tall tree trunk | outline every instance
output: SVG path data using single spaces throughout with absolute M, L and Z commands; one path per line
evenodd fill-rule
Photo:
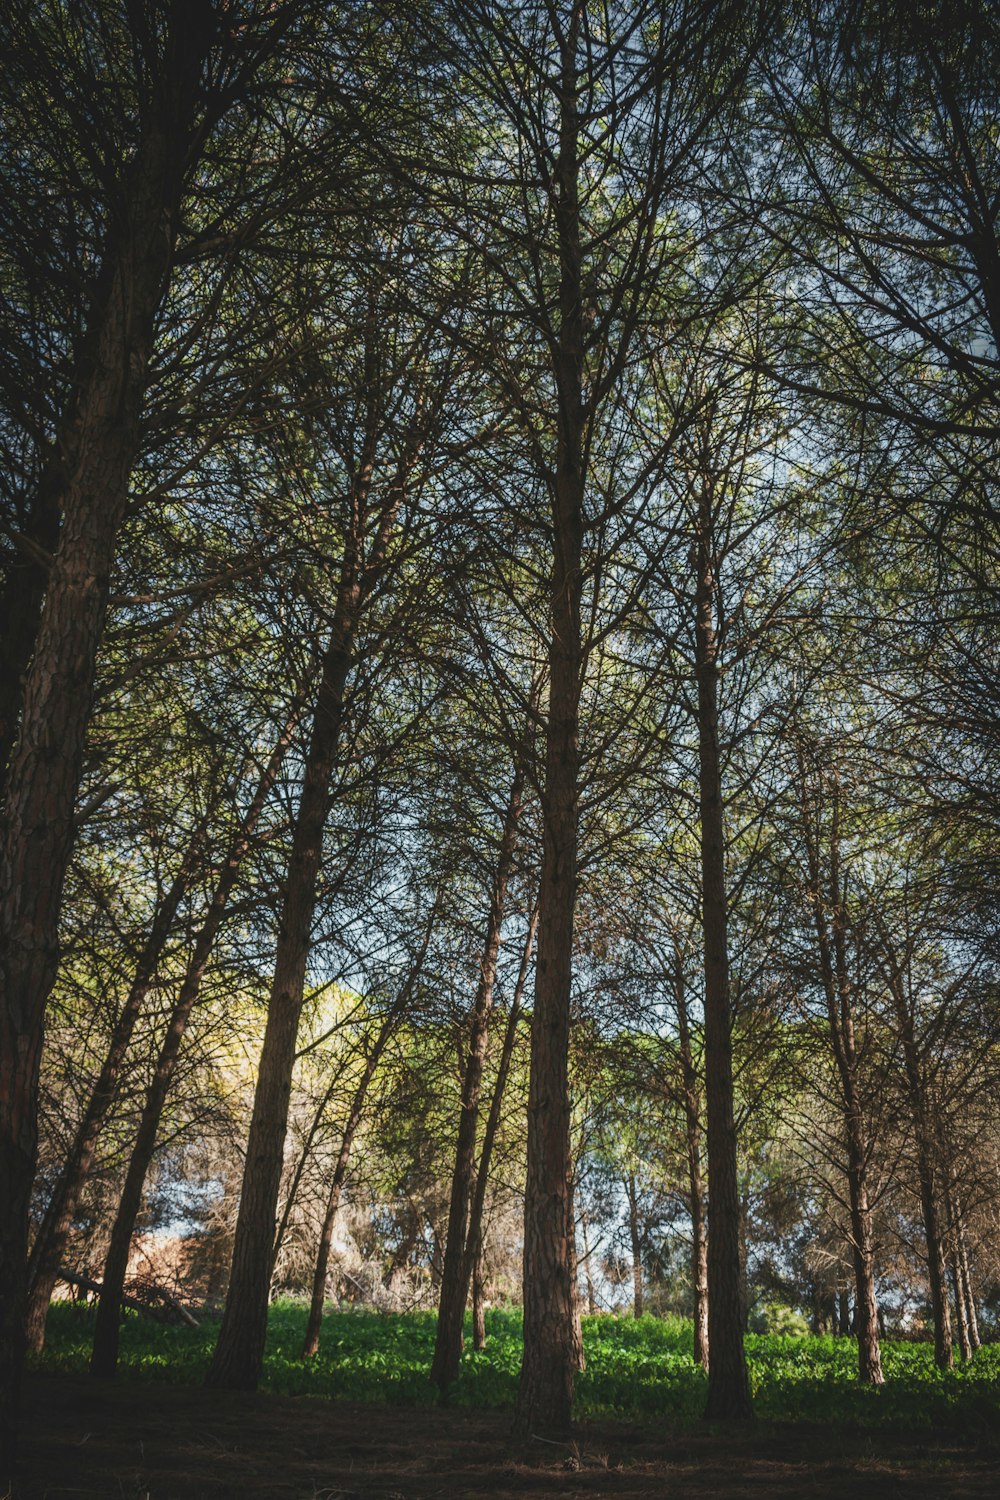
M 538 923 L 537 903 L 531 914 L 503 1040 L 497 1074 L 483 1135 L 483 1141 L 470 1204 L 464 1270 L 466 1289 L 478 1263 L 482 1261 L 483 1252 L 485 1199 L 495 1145 L 499 1129 L 503 1102 L 513 1054 Z
M 430 1377 L 443 1395 L 457 1377 L 463 1343 L 463 1324 L 468 1291 L 466 1271 L 469 1208 L 475 1175 L 475 1152 L 482 1078 L 486 1053 L 509 876 L 512 869 L 521 814 L 526 747 L 518 747 L 517 761 L 504 819 L 476 992 L 470 1018 L 467 1055 L 462 1080 L 455 1162 L 453 1172 L 434 1355 Z
M 707 1110 L 708 1180 L 709 1386 L 705 1417 L 714 1420 L 745 1419 L 753 1414 L 743 1342 L 744 1317 L 740 1249 L 740 1208 L 734 1104 L 724 827 L 718 721 L 718 673 L 714 605 L 716 584 L 711 490 L 706 481 L 700 497 L 700 532 L 697 550 L 696 617 L 696 660 L 699 756 L 699 792 L 705 999 L 705 1083 Z
M 975 1302 L 971 1282 L 963 1216 L 960 1203 L 954 1199 L 956 1214 L 955 1230 L 956 1234 L 956 1250 L 960 1287 L 965 1306 L 965 1314 L 970 1346 L 974 1353 L 981 1345 Z
M 43 1349 L 46 1315 L 76 1213 L 77 1206 L 91 1168 L 100 1131 L 118 1095 L 125 1057 L 181 902 L 198 871 L 206 819 L 197 826 L 176 877 L 159 902 L 139 958 L 133 982 L 114 1027 L 105 1059 L 77 1129 L 33 1246 L 29 1264 L 30 1287 L 26 1325 L 27 1348 L 35 1353 Z
M 685 1114 L 686 1149 L 692 1234 L 691 1273 L 694 1304 L 694 1361 L 705 1369 L 709 1367 L 708 1285 L 708 1244 L 704 1186 L 702 1170 L 701 1111 L 699 1080 L 693 1057 L 681 952 L 678 945 L 675 955 L 675 995 Z
M 97 1313 L 90 1371 L 96 1378 L 112 1378 L 117 1368 L 120 1309 L 135 1221 L 141 1205 L 143 1188 L 155 1149 L 160 1120 L 190 1015 L 199 997 L 202 979 L 245 856 L 292 739 L 301 705 L 296 701 L 285 728 L 261 774 L 255 793 L 226 855 L 204 921 L 196 939 L 163 1040 L 136 1133 L 102 1273 L 103 1290 Z
M 934 1327 L 935 1361 L 939 1368 L 951 1368 L 953 1361 L 952 1333 L 944 1249 L 944 1231 L 940 1221 L 935 1164 L 935 1146 L 930 1106 L 923 1078 L 913 1014 L 908 1001 L 905 979 L 899 965 L 893 935 L 884 919 L 876 918 L 886 963 L 886 975 L 902 1046 L 904 1072 L 915 1139 L 919 1188 L 927 1251 L 928 1276 Z
M 835 788 L 829 854 L 829 890 L 827 898 L 821 865 L 818 815 L 808 805 L 806 763 L 801 753 L 798 758 L 799 780 L 803 798 L 801 810 L 813 919 L 826 1004 L 828 1031 L 840 1080 L 842 1117 L 847 1157 L 846 1171 L 851 1217 L 851 1242 L 855 1287 L 855 1317 L 860 1380 L 870 1385 L 884 1384 L 874 1272 L 874 1235 L 868 1183 L 868 1146 L 860 1084 L 852 988 L 846 946 L 847 916 L 841 886 L 840 859 L 840 796 Z
M 957 1219 L 955 1203 L 946 1172 L 944 1176 L 944 1195 L 948 1237 L 951 1247 L 948 1262 L 955 1312 L 955 1320 L 961 1359 L 966 1362 L 973 1352 L 970 1335 L 966 1299 L 963 1292 L 959 1251 L 960 1229 Z
M 553 549 L 545 778 L 542 805 L 544 830 L 538 947 L 531 1038 L 523 1272 L 524 1350 L 515 1415 L 516 1431 L 566 1432 L 570 1424 L 577 1348 L 572 1246 L 574 1235 L 568 1059 L 577 862 L 579 775 L 579 710 L 583 659 L 581 621 L 584 472 L 583 314 L 578 186 L 578 139 L 577 60 L 583 5 L 576 0 L 561 35 L 560 122 L 554 209 L 559 245 L 559 328 L 555 367 L 558 396 L 556 472 L 550 477 Z
M 119 206 L 109 230 L 80 369 L 84 372 L 60 435 L 62 482 L 54 507 L 63 517 L 24 690 L 19 735 L 9 766 L 0 842 L 0 1196 L 4 1207 L 0 1222 L 0 1479 L 13 1469 L 26 1310 L 28 1213 L 36 1157 L 38 1091 L 45 1011 L 58 963 L 58 925 L 64 880 L 72 846 L 74 810 L 92 701 L 96 657 L 104 626 L 111 573 L 135 457 L 156 313 L 167 283 L 179 219 L 179 206 L 202 61 L 209 45 L 212 17 L 207 8 L 180 2 L 172 10 L 162 84 L 146 112 L 143 137 L 117 188 Z
M 333 1232 L 355 1137 L 360 1124 L 369 1087 L 388 1043 L 407 1007 L 425 960 L 438 910 L 439 902 L 435 901 L 422 944 L 395 1002 L 384 1018 L 370 1050 L 351 1101 L 332 1178 L 318 1245 L 310 1305 L 301 1358 L 311 1359 L 318 1350 Z

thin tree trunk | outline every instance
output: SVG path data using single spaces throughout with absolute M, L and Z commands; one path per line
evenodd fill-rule
M 482 1075 L 485 1062 L 509 876 L 512 869 L 521 814 L 526 747 L 520 747 L 504 819 L 475 999 L 470 1018 L 468 1048 L 462 1079 L 455 1161 L 453 1172 L 434 1355 L 430 1377 L 444 1396 L 449 1385 L 457 1378 L 463 1342 L 463 1324 L 468 1291 L 466 1271 L 469 1206 L 472 1197 Z
M 436 900 L 421 947 L 395 1002 L 384 1018 L 368 1055 L 350 1105 L 333 1174 L 318 1245 L 310 1305 L 301 1358 L 311 1359 L 318 1350 L 333 1232 L 355 1137 L 360 1124 L 369 1087 L 388 1043 L 408 1004 L 426 957 L 438 908 Z
M 626 1188 L 632 1266 L 633 1292 L 633 1317 L 639 1319 L 643 1314 L 643 1285 L 641 1255 L 641 1239 L 639 1227 L 637 1187 L 634 1173 L 629 1172 Z
M 197 874 L 207 819 L 197 826 L 174 881 L 157 906 L 126 1001 L 116 1021 L 104 1061 L 67 1156 L 34 1243 L 29 1263 L 30 1288 L 26 1324 L 27 1349 L 37 1353 L 43 1349 L 46 1315 L 73 1224 L 78 1203 L 90 1171 L 101 1129 L 118 1095 L 125 1057 L 181 902 Z
M 840 876 L 840 800 L 836 791 L 830 837 L 829 908 L 833 912 L 832 933 L 823 892 L 818 823 L 815 828 L 807 801 L 805 761 L 801 753 L 798 762 L 800 785 L 802 789 L 802 821 L 809 876 L 812 911 L 827 1011 L 828 1029 L 840 1080 L 842 1113 L 847 1157 L 846 1171 L 850 1205 L 855 1291 L 855 1315 L 860 1380 L 870 1385 L 883 1385 L 877 1301 L 874 1274 L 874 1237 L 868 1185 L 868 1146 L 859 1078 L 853 998 L 846 947 L 846 916 Z
M 199 996 L 202 979 L 243 861 L 290 744 L 301 707 L 297 702 L 258 782 L 255 793 L 223 863 L 208 910 L 193 947 L 159 1053 L 138 1126 L 111 1235 L 101 1279 L 104 1289 L 97 1311 L 90 1371 L 96 1378 L 110 1378 L 116 1373 L 119 1337 L 119 1307 L 126 1276 L 134 1226 L 141 1204 L 143 1187 L 154 1154 L 160 1121 L 187 1024 Z
M 696 621 L 696 669 L 698 696 L 699 791 L 705 996 L 705 1073 L 709 1194 L 708 1233 L 709 1335 L 710 1357 L 706 1417 L 713 1420 L 747 1419 L 753 1412 L 743 1342 L 744 1316 L 740 1248 L 740 1208 L 734 1104 L 724 827 L 718 723 L 718 687 L 717 648 L 714 617 L 715 571 L 711 493 L 706 482 L 700 498 L 700 533 L 697 550 Z
M 584 5 L 575 0 L 560 40 L 561 60 L 559 149 L 555 169 L 557 189 L 553 206 L 560 244 L 559 327 L 555 372 L 558 391 L 556 471 L 551 481 L 553 555 L 549 657 L 549 695 L 543 811 L 544 835 L 540 895 L 540 918 L 531 1039 L 523 1270 L 524 1350 L 515 1415 L 515 1431 L 564 1433 L 570 1426 L 577 1347 L 573 1263 L 574 1234 L 568 1060 L 577 858 L 579 777 L 579 709 L 583 660 L 581 622 L 584 473 L 583 359 L 584 337 L 578 185 L 577 57 Z
M 884 921 L 876 918 L 886 960 L 888 987 L 896 1015 L 902 1046 L 904 1070 L 915 1137 L 919 1188 L 927 1251 L 928 1276 L 934 1327 L 935 1361 L 939 1368 L 950 1368 L 953 1363 L 952 1332 L 942 1229 L 937 1198 L 934 1143 L 912 1012 L 908 1003 L 903 975 L 900 971 L 892 935 Z
M 708 1285 L 708 1245 L 704 1186 L 702 1170 L 701 1109 L 698 1077 L 693 1058 L 681 954 L 678 946 L 675 956 L 675 997 L 678 1022 L 678 1035 L 684 1097 L 687 1160 L 692 1238 L 691 1270 L 694 1305 L 694 1361 L 707 1370 L 709 1366 Z
M 58 964 L 58 926 L 63 887 L 73 841 L 74 811 L 91 708 L 96 658 L 104 627 L 111 572 L 135 457 L 156 313 L 167 283 L 178 225 L 179 205 L 202 61 L 210 41 L 211 12 L 184 2 L 172 9 L 162 85 L 145 112 L 144 134 L 117 190 L 122 205 L 109 230 L 80 370 L 85 372 L 60 433 L 63 484 L 51 504 L 64 519 L 49 573 L 22 704 L 19 735 L 9 766 L 0 845 L 0 1196 L 5 1209 L 0 1217 L 0 1480 L 13 1469 L 27 1299 L 27 1228 L 37 1145 L 38 1086 L 46 1007 Z
M 597 1313 L 591 1264 L 591 1249 L 589 1243 L 589 1218 L 585 1209 L 581 1218 L 581 1228 L 584 1254 L 583 1258 L 584 1272 L 587 1294 L 587 1307 L 588 1315 L 592 1317 Z
M 481 1237 L 477 1239 L 473 1266 L 472 1287 L 473 1316 L 472 1321 L 473 1347 L 478 1352 L 482 1351 L 486 1344 L 485 1315 L 485 1287 L 483 1241 Z
M 470 1206 L 464 1269 L 466 1288 L 483 1253 L 485 1198 L 495 1144 L 498 1134 L 503 1102 L 513 1054 L 538 923 L 537 903 L 531 914 L 502 1044 L 498 1070 L 484 1132 L 480 1158 L 476 1173 Z
M 849 1336 L 851 1332 L 851 1326 L 849 1293 L 843 1289 L 837 1292 L 837 1331 L 840 1336 Z
M 970 1345 L 974 1353 L 981 1345 L 974 1295 L 972 1290 L 963 1218 L 960 1204 L 955 1201 L 956 1223 L 957 1255 L 960 1286 L 965 1306 L 965 1313 Z
M 969 1331 L 966 1300 L 963 1294 L 960 1265 L 959 1244 L 960 1236 L 953 1195 L 945 1174 L 944 1195 L 948 1236 L 951 1248 L 948 1258 L 948 1267 L 951 1283 L 960 1356 L 963 1361 L 968 1361 L 973 1351 Z

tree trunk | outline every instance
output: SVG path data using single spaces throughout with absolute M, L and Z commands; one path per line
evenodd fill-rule
M 58 544 L 60 521 L 60 464 L 51 461 L 42 475 L 36 492 L 28 504 L 29 513 L 23 528 L 22 554 L 9 566 L 0 602 L 0 766 L 0 803 L 3 797 L 9 766 L 16 741 L 24 688 L 39 629 L 50 565 Z
M 464 1271 L 467 1289 L 470 1276 L 474 1278 L 476 1265 L 481 1263 L 483 1254 L 485 1199 L 493 1153 L 498 1133 L 503 1102 L 513 1054 L 538 923 L 537 903 L 531 914 L 503 1041 L 498 1069 L 483 1137 L 483 1142 L 470 1205 Z
M 43 1349 L 46 1315 L 81 1195 L 91 1168 L 100 1131 L 118 1095 L 125 1056 L 181 902 L 196 875 L 207 820 L 202 820 L 192 837 L 177 876 L 158 904 L 129 992 L 113 1030 L 108 1051 L 57 1182 L 33 1246 L 29 1264 L 30 1289 L 26 1325 L 27 1349 L 37 1353 Z
M 744 1316 L 740 1248 L 740 1208 L 734 1104 L 724 827 L 718 725 L 718 688 L 717 647 L 714 618 L 715 574 L 712 504 L 709 486 L 704 484 L 700 500 L 700 533 L 697 550 L 696 619 L 696 669 L 698 693 L 699 791 L 705 998 L 705 1050 L 709 1200 L 708 1206 L 709 1384 L 705 1417 L 711 1420 L 746 1419 L 753 1413 L 743 1342 Z
M 801 810 L 810 886 L 810 895 L 827 1011 L 828 1030 L 840 1081 L 842 1115 L 847 1157 L 846 1171 L 850 1205 L 855 1292 L 855 1317 L 860 1381 L 877 1386 L 884 1383 L 881 1359 L 878 1312 L 874 1274 L 874 1238 L 868 1186 L 868 1146 L 859 1076 L 853 999 L 846 945 L 846 913 L 841 886 L 840 859 L 840 798 L 835 790 L 829 853 L 829 901 L 824 900 L 824 882 L 820 862 L 819 825 L 814 826 L 807 800 L 805 758 L 799 754 L 798 767 L 803 800 Z M 832 929 L 826 913 L 832 911 Z
M 486 1345 L 485 1316 L 485 1287 L 483 1245 L 482 1239 L 478 1238 L 476 1244 L 473 1269 L 472 1284 L 473 1317 L 472 1321 L 473 1347 L 478 1352 L 483 1350 Z
M 119 1337 L 119 1306 L 126 1275 L 135 1221 L 141 1205 L 143 1188 L 155 1148 L 162 1113 L 188 1021 L 199 995 L 202 979 L 246 853 L 293 736 L 301 707 L 296 701 L 285 728 L 259 780 L 256 791 L 222 866 L 205 920 L 195 942 L 161 1047 L 143 1108 L 128 1165 L 101 1278 L 105 1290 L 98 1307 L 90 1368 L 91 1376 L 109 1379 L 116 1373 Z
M 629 1173 L 626 1188 L 631 1254 L 632 1260 L 633 1298 L 633 1317 L 639 1319 L 643 1314 L 643 1287 L 641 1253 L 641 1239 L 639 1225 L 637 1188 L 634 1173 Z
M 144 135 L 116 190 L 122 205 L 110 227 L 80 368 L 84 373 L 59 437 L 63 480 L 53 506 L 63 517 L 24 690 L 19 735 L 9 766 L 0 845 L 0 1198 L 4 1206 L 0 1236 L 0 1478 L 13 1468 L 27 1294 L 27 1226 L 37 1144 L 38 1085 L 45 1011 L 58 963 L 58 927 L 63 885 L 72 847 L 74 814 L 92 698 L 96 658 L 103 631 L 111 572 L 135 457 L 156 313 L 167 283 L 177 230 L 179 205 L 203 56 L 210 41 L 211 13 L 185 2 L 172 10 L 162 84 L 145 114 Z
M 468 1218 L 475 1174 L 475 1153 L 482 1075 L 484 1067 L 509 876 L 513 863 L 521 814 L 526 747 L 518 747 L 514 777 L 505 815 L 475 998 L 470 1018 L 468 1049 L 462 1080 L 458 1129 L 434 1353 L 430 1377 L 443 1395 L 457 1377 L 463 1343 L 463 1324 L 468 1291 L 466 1264 L 468 1252 Z
M 965 1306 L 966 1323 L 971 1348 L 974 1353 L 981 1345 L 974 1295 L 972 1291 L 964 1226 L 960 1204 L 956 1200 L 956 1249 L 960 1287 Z
M 318 1246 L 309 1312 L 301 1357 L 305 1359 L 312 1358 L 318 1350 L 334 1226 L 349 1165 L 353 1144 L 361 1119 L 368 1090 L 384 1051 L 406 1008 L 426 957 L 438 908 L 436 900 L 420 949 L 395 1002 L 385 1016 L 365 1061 L 365 1065 L 352 1098 L 332 1179 Z
M 705 1369 L 709 1368 L 708 1294 L 708 1246 L 702 1162 L 701 1129 L 701 1108 L 698 1077 L 693 1058 L 681 954 L 678 947 L 675 956 L 675 994 L 685 1113 L 686 1145 L 692 1237 L 691 1271 L 694 1306 L 694 1361 Z
M 937 1200 L 934 1141 L 929 1107 L 923 1080 L 913 1015 L 907 1000 L 906 984 L 900 969 L 892 936 L 885 922 L 877 919 L 878 926 L 886 961 L 888 985 L 899 1029 L 910 1110 L 914 1129 L 921 1205 L 926 1240 L 928 1273 L 934 1329 L 935 1361 L 939 1368 L 951 1368 L 953 1361 L 952 1334 L 942 1230 Z
M 531 1038 L 523 1274 L 524 1350 L 515 1416 L 515 1431 L 563 1433 L 569 1429 L 577 1351 L 572 1245 L 574 1236 L 568 1060 L 577 860 L 579 776 L 579 709 L 583 660 L 581 626 L 584 461 L 583 318 L 578 183 L 577 55 L 584 6 L 576 0 L 561 36 L 560 124 L 554 208 L 559 244 L 559 328 L 555 370 L 558 393 L 556 472 L 551 478 L 553 556 L 545 778 L 542 805 L 544 827 L 539 931 Z

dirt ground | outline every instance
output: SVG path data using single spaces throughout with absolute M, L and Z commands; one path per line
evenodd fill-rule
M 874 1435 L 760 1423 L 735 1432 L 703 1429 L 674 1432 L 609 1422 L 581 1424 L 572 1443 L 511 1442 L 507 1413 L 400 1409 L 268 1396 L 236 1396 L 191 1388 L 125 1382 L 102 1390 L 71 1376 L 35 1375 L 27 1380 L 22 1460 L 23 1500 L 375 1500 L 469 1500 L 486 1495 L 502 1500 L 647 1500 L 770 1500 L 770 1496 L 812 1500 L 893 1500 L 900 1496 L 955 1500 L 1000 1496 L 1000 1433 L 987 1443 L 930 1436 Z

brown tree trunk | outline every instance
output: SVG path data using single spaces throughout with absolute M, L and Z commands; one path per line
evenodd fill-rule
M 115 192 L 121 205 L 111 224 L 80 368 L 83 375 L 60 435 L 62 482 L 52 505 L 64 520 L 49 574 L 23 698 L 19 735 L 9 766 L 0 845 L 0 1196 L 4 1209 L 0 1221 L 0 1479 L 13 1468 L 27 1294 L 27 1225 L 36 1151 L 38 1088 L 45 1011 L 58 962 L 58 925 L 63 885 L 72 845 L 74 809 L 92 700 L 96 656 L 103 632 L 113 562 L 135 456 L 156 312 L 167 284 L 177 230 L 179 205 L 202 60 L 210 40 L 211 13 L 187 2 L 172 9 L 162 83 L 145 113 L 144 134 Z
M 824 899 L 824 880 L 820 864 L 819 827 L 813 823 L 807 797 L 807 774 L 803 755 L 797 760 L 802 794 L 802 822 L 809 875 L 811 903 L 827 1011 L 828 1029 L 840 1081 L 842 1114 L 847 1157 L 846 1172 L 849 1194 L 855 1288 L 855 1317 L 860 1381 L 874 1385 L 884 1384 L 874 1273 L 874 1238 L 868 1186 L 868 1147 L 859 1077 L 852 988 L 846 946 L 846 913 L 841 889 L 840 858 L 840 801 L 835 790 L 829 853 L 829 900 Z M 832 912 L 832 929 L 827 913 Z
M 348 1169 L 354 1141 L 362 1116 L 368 1090 L 384 1051 L 408 1004 L 426 957 L 438 908 L 436 901 L 418 954 L 394 1004 L 385 1016 L 367 1057 L 350 1105 L 333 1174 L 318 1245 L 310 1305 L 301 1358 L 311 1359 L 318 1350 L 334 1226 Z
M 638 1211 L 638 1194 L 634 1173 L 629 1173 L 626 1186 L 632 1267 L 633 1291 L 633 1317 L 639 1319 L 643 1314 L 643 1285 L 641 1255 L 641 1240 Z
M 963 1291 L 959 1251 L 960 1229 L 957 1219 L 954 1198 L 945 1174 L 944 1195 L 948 1237 L 951 1248 L 948 1258 L 948 1265 L 955 1311 L 955 1320 L 961 1360 L 967 1361 L 973 1352 L 970 1335 L 966 1299 Z
M 26 1322 L 27 1349 L 37 1353 L 43 1349 L 46 1315 L 82 1192 L 91 1168 L 101 1129 L 117 1097 L 126 1053 L 182 900 L 197 872 L 205 829 L 204 819 L 195 830 L 177 876 L 157 906 L 126 1001 L 115 1023 L 107 1053 L 33 1245 L 29 1266 L 30 1289 Z
M 13 749 L 16 741 L 24 688 L 39 629 L 49 570 L 57 546 L 60 522 L 60 465 L 51 462 L 43 473 L 36 493 L 29 503 L 21 545 L 21 554 L 9 567 L 0 599 L 0 802 L 3 797 Z
M 499 1129 L 503 1101 L 513 1054 L 538 923 L 537 903 L 530 918 L 502 1045 L 498 1069 L 484 1132 L 479 1163 L 476 1172 L 469 1214 L 464 1272 L 467 1286 L 470 1276 L 475 1276 L 475 1266 L 482 1263 L 483 1251 L 485 1199 L 494 1149 Z
M 974 1353 L 981 1345 L 974 1295 L 972 1290 L 964 1225 L 960 1205 L 956 1200 L 956 1250 L 960 1287 L 965 1307 L 966 1324 L 971 1348 Z
M 942 1227 L 938 1207 L 934 1144 L 929 1105 L 923 1079 L 913 1014 L 908 1003 L 906 983 L 900 969 L 893 937 L 885 921 L 876 918 L 886 962 L 886 975 L 902 1046 L 904 1072 L 915 1139 L 919 1188 L 927 1251 L 928 1276 L 934 1327 L 935 1361 L 939 1368 L 951 1368 L 953 1361 L 952 1334 Z
M 351 643 L 357 599 L 357 586 L 353 575 L 342 595 L 324 662 L 289 860 L 268 1011 L 246 1154 L 230 1281 L 220 1333 L 207 1378 L 210 1387 L 254 1391 L 259 1380 L 265 1342 L 273 1243 L 297 1033 L 304 997 L 306 971 L 323 838 L 331 797 L 330 789 L 342 722 L 344 693 L 352 662 Z
M 579 775 L 579 709 L 583 660 L 581 622 L 584 467 L 583 317 L 578 182 L 577 54 L 584 5 L 576 0 L 560 37 L 561 57 L 559 150 L 555 168 L 556 192 L 553 206 L 559 242 L 559 328 L 555 370 L 558 393 L 556 473 L 550 477 L 553 549 L 545 778 L 542 805 L 544 830 L 538 947 L 531 1038 L 523 1274 L 524 1350 L 515 1415 L 515 1431 L 564 1433 L 570 1425 L 577 1346 L 572 1244 L 574 1235 L 568 1060 L 577 863 Z
M 473 1347 L 478 1353 L 486 1347 L 485 1313 L 485 1284 L 483 1246 L 482 1238 L 477 1238 L 473 1267 L 472 1288 L 473 1316 L 472 1321 Z
M 430 1378 L 444 1396 L 449 1385 L 457 1378 L 463 1342 L 464 1313 L 468 1294 L 467 1262 L 469 1209 L 475 1174 L 475 1153 L 482 1075 L 485 1061 L 509 875 L 513 864 L 522 806 L 525 749 L 519 749 L 514 777 L 505 814 L 475 998 L 470 1017 L 468 1047 L 462 1080 L 455 1162 L 453 1172 L 435 1346 Z
M 187 1024 L 199 996 L 202 979 L 242 864 L 292 738 L 300 707 L 297 702 L 260 778 L 255 794 L 226 856 L 203 925 L 198 933 L 159 1053 L 132 1148 L 101 1278 L 104 1290 L 98 1307 L 90 1368 L 92 1377 L 113 1378 L 117 1368 L 120 1300 L 125 1281 L 134 1225 L 141 1205 L 143 1187 L 155 1149 L 160 1120 Z
M 708 1294 L 708 1245 L 702 1164 L 701 1125 L 701 1106 L 698 1077 L 693 1058 L 681 953 L 678 947 L 675 956 L 675 994 L 684 1101 L 690 1213 L 692 1229 L 691 1273 L 694 1304 L 694 1361 L 705 1369 L 709 1368 Z
M 700 533 L 697 550 L 696 619 L 696 669 L 698 693 L 699 791 L 705 996 L 705 1085 L 707 1109 L 708 1182 L 709 1387 L 705 1416 L 711 1420 L 746 1419 L 753 1413 L 743 1342 L 744 1315 L 740 1247 L 740 1208 L 734 1104 L 724 827 L 718 725 L 718 678 L 714 604 L 716 586 L 711 492 L 705 483 L 700 500 Z

